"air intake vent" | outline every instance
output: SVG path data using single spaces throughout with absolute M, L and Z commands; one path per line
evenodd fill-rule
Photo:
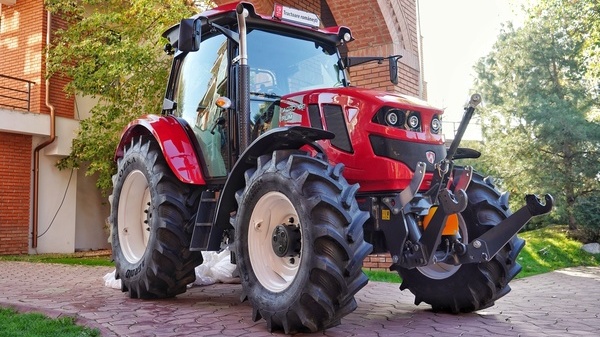
M 321 119 L 319 108 L 317 104 L 311 104 L 309 105 L 308 106 L 309 118 L 311 126 L 311 127 L 319 129 L 323 129 L 323 125 Z
M 343 112 L 341 106 L 337 105 L 323 105 L 323 108 L 325 120 L 327 126 L 327 130 L 335 134 L 335 138 L 331 140 L 331 144 L 335 147 L 341 150 L 353 153 L 353 149 L 349 137 Z

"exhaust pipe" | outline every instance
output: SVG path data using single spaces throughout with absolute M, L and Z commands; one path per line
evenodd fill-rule
M 248 11 L 241 3 L 236 6 L 236 11 L 239 33 L 239 70 L 238 93 L 238 115 L 239 121 L 238 125 L 240 138 L 240 149 L 242 153 L 251 143 L 250 104 L 249 94 L 250 88 L 249 80 L 250 78 L 250 71 L 247 62 L 248 57 L 247 53 L 246 18 L 248 15 Z

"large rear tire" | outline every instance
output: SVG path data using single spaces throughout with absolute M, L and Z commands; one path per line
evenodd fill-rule
M 194 268 L 203 262 L 201 252 L 192 252 L 188 249 L 191 237 L 193 215 L 197 208 L 199 192 L 190 185 L 180 182 L 171 171 L 154 139 L 141 137 L 125 150 L 123 156 L 118 162 L 118 172 L 113 178 L 114 187 L 111 204 L 111 214 L 109 218 L 112 234 L 112 252 L 116 267 L 116 276 L 122 280 L 122 290 L 129 293 L 130 298 L 166 298 L 175 296 L 186 291 L 186 286 L 195 280 Z
M 526 242 L 515 235 L 500 251 L 494 258 L 487 262 L 466 264 L 457 266 L 441 264 L 411 269 L 400 268 L 398 272 L 403 280 L 400 290 L 409 289 L 415 296 L 415 305 L 424 302 L 430 304 L 434 311 L 448 312 L 452 313 L 469 312 L 486 308 L 492 306 L 496 300 L 507 294 L 510 290 L 508 283 L 520 272 L 521 268 L 517 261 L 517 257 Z M 461 214 L 461 230 L 463 238 L 468 242 L 480 236 L 509 216 L 508 201 L 508 194 L 499 192 L 495 187 L 492 180 L 474 172 L 472 181 L 467 190 L 468 206 Z
M 235 227 L 235 254 L 245 295 L 253 305 L 253 317 L 255 321 L 264 318 L 270 331 L 283 329 L 287 334 L 305 331 L 315 332 L 338 324 L 341 318 L 356 308 L 354 294 L 369 282 L 361 268 L 363 260 L 372 250 L 372 246 L 364 241 L 363 226 L 369 215 L 359 210 L 355 197 L 357 185 L 350 186 L 341 175 L 342 165 L 332 166 L 301 151 L 277 151 L 272 154 L 259 157 L 257 167 L 245 172 L 246 187 L 235 194 L 239 206 L 236 216 L 232 221 Z

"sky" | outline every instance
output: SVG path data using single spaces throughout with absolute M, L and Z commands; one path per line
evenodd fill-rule
M 418 0 L 420 10 L 421 32 L 423 39 L 424 74 L 427 85 L 427 100 L 435 106 L 445 108 L 444 121 L 460 121 L 463 113 L 463 107 L 473 92 L 472 85 L 475 74 L 473 67 L 480 58 L 488 54 L 501 30 L 502 24 L 508 21 L 512 21 L 518 26 L 524 16 L 520 10 L 522 0 Z

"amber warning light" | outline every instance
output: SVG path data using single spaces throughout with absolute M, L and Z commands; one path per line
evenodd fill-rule
M 320 23 L 320 20 L 316 14 L 284 6 L 280 4 L 275 3 L 273 13 L 273 17 L 280 20 L 290 22 L 307 26 L 312 27 L 319 27 Z

